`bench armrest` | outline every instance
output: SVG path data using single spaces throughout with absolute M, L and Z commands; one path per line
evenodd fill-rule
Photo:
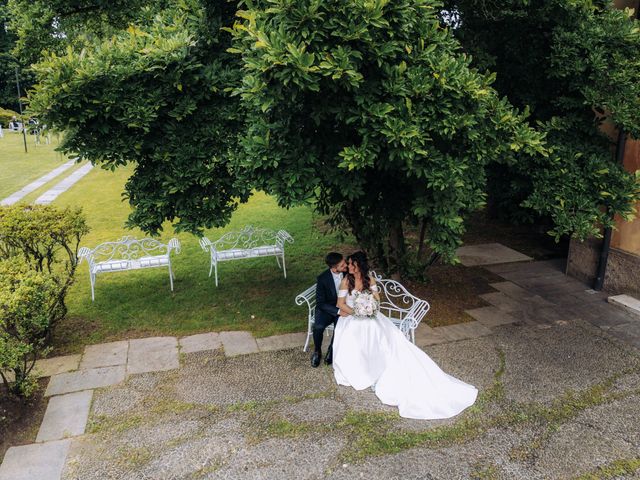
M 180 253 L 181 249 L 181 245 L 179 240 L 177 238 L 173 238 L 169 241 L 168 245 L 168 249 L 167 254 L 168 254 L 172 251 L 170 250 L 175 250 L 176 253 Z
M 93 253 L 92 255 L 92 250 L 86 247 L 81 247 L 78 252 L 78 264 L 80 264 L 84 258 L 90 264 L 92 263 Z
M 310 313 L 312 313 L 314 309 L 312 305 L 313 300 L 315 299 L 316 285 L 314 284 L 301 293 L 295 297 L 295 303 L 300 306 L 306 304 L 308 308 Z
M 205 252 L 209 252 L 212 247 L 212 243 L 209 238 L 206 237 L 202 237 L 199 239 L 199 243 L 201 247 Z
M 283 247 L 285 242 L 293 243 L 294 241 L 293 237 L 286 231 L 284 230 L 279 230 L 276 234 L 276 244 L 282 247 Z

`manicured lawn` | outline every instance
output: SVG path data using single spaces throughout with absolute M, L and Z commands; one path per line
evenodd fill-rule
M 218 330 L 249 330 L 260 336 L 306 330 L 306 310 L 294 304 L 295 296 L 315 281 L 315 276 L 323 270 L 323 256 L 331 249 L 348 252 L 355 248 L 353 244 L 342 245 L 335 236 L 316 228 L 317 221 L 308 207 L 300 207 L 287 210 L 279 208 L 272 198 L 258 192 L 248 204 L 240 206 L 228 228 L 209 231 L 207 235 L 214 240 L 226 232 L 248 225 L 287 230 L 296 241 L 287 245 L 286 255 L 288 279 L 284 279 L 274 257 L 225 262 L 219 268 L 220 285 L 216 288 L 212 278 L 208 278 L 209 256 L 201 250 L 196 237 L 189 234 L 178 235 L 183 249 L 173 260 L 176 277 L 174 293 L 170 291 L 167 269 L 160 269 L 106 274 L 97 278 L 95 303 L 91 301 L 87 266 L 84 262 L 78 269 L 77 280 L 68 297 L 69 315 L 57 331 L 56 345 L 59 352 L 78 351 L 82 345 L 107 341 L 111 339 L 160 334 L 184 335 L 196 332 Z M 92 230 L 82 243 L 91 248 L 102 242 L 117 239 L 125 235 L 144 236 L 140 231 L 127 231 L 122 227 L 130 208 L 121 198 L 122 187 L 132 170 L 121 169 L 113 173 L 96 168 L 70 190 L 56 200 L 57 205 L 82 206 Z M 174 235 L 168 224 L 160 238 L 165 242 Z
M 0 200 L 18 190 L 67 161 L 65 157 L 54 151 L 58 144 L 57 137 L 52 136 L 52 143 L 48 145 L 42 144 L 37 147 L 34 143 L 34 136 L 27 134 L 27 141 L 28 153 L 24 153 L 23 134 L 9 133 L 5 130 L 4 138 L 0 138 Z

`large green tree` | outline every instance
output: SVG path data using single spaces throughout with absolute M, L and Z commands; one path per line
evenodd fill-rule
M 495 88 L 518 107 L 528 107 L 531 113 L 528 121 L 545 134 L 551 155 L 538 158 L 532 168 L 527 162 L 517 161 L 508 168 L 490 168 L 491 199 L 498 211 L 529 220 L 540 214 L 552 217 L 555 235 L 572 234 L 582 236 L 599 233 L 599 227 L 611 225 L 614 212 L 629 215 L 633 213 L 630 199 L 637 195 L 638 185 L 614 160 L 616 135 L 611 136 L 612 126 L 640 139 L 640 23 L 634 19 L 634 12 L 615 9 L 611 0 L 447 0 L 446 7 L 456 20 L 453 31 L 467 52 L 473 56 L 475 66 L 497 72 Z
M 124 9 L 100 0 L 88 1 L 80 10 L 75 1 L 10 0 L 22 56 L 37 58 L 38 83 L 31 97 L 32 106 L 50 125 L 66 131 L 62 149 L 111 168 L 133 161 L 136 169 L 125 190 L 134 209 L 129 222 L 155 233 L 168 218 L 177 229 L 198 233 L 202 227 L 225 224 L 236 206 L 256 187 L 276 196 L 283 207 L 309 201 L 339 228 L 351 229 L 363 245 L 399 269 L 404 253 L 404 229 L 407 224 L 421 225 L 424 243 L 436 255 L 451 259 L 464 231 L 464 216 L 484 205 L 487 171 L 497 165 L 553 176 L 563 175 L 555 156 L 549 161 L 543 132 L 537 132 L 524 109 L 517 111 L 493 89 L 494 76 L 476 68 L 441 18 L 442 2 L 435 0 L 265 0 L 240 2 L 183 0 L 165 8 L 162 3 L 132 2 Z M 598 179 L 616 211 L 627 213 L 634 197 L 632 180 L 615 171 L 610 174 L 600 171 Z M 538 182 L 526 198 L 539 212 L 558 202 L 552 198 L 536 202 L 536 195 L 547 195 L 540 185 L 559 187 L 558 182 Z M 583 234 L 585 229 L 573 229 L 574 217 L 554 216 L 559 228 Z M 602 192 L 587 191 L 585 201 L 590 205 L 602 206 Z M 590 212 L 579 220 L 594 225 L 601 219 Z M 47 21 L 35 21 L 30 12 L 45 12 Z

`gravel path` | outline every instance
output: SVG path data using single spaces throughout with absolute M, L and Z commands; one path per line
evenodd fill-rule
M 540 326 L 526 324 L 498 327 L 492 336 L 427 347 L 426 351 L 448 372 L 481 388 L 481 401 L 457 418 L 443 421 L 417 421 L 398 418 L 395 409 L 380 404 L 372 392 L 335 386 L 330 367 L 309 368 L 307 355 L 297 349 L 227 358 L 220 351 L 185 354 L 179 370 L 133 375 L 123 384 L 96 390 L 86 434 L 72 440 L 62 478 L 70 479 L 360 479 L 573 479 L 606 466 L 618 468 L 618 476 L 592 478 L 638 478 L 637 469 L 640 452 L 640 355 L 591 324 L 578 320 Z

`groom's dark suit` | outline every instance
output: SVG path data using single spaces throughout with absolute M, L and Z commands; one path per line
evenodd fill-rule
M 315 321 L 313 331 L 315 349 L 320 355 L 323 336 L 325 330 L 328 326 L 337 322 L 339 315 L 339 310 L 337 306 L 337 293 L 332 271 L 328 269 L 317 277 L 316 292 L 316 300 Z M 333 341 L 333 336 L 329 348 L 331 349 Z M 330 355 L 328 350 L 327 356 Z

